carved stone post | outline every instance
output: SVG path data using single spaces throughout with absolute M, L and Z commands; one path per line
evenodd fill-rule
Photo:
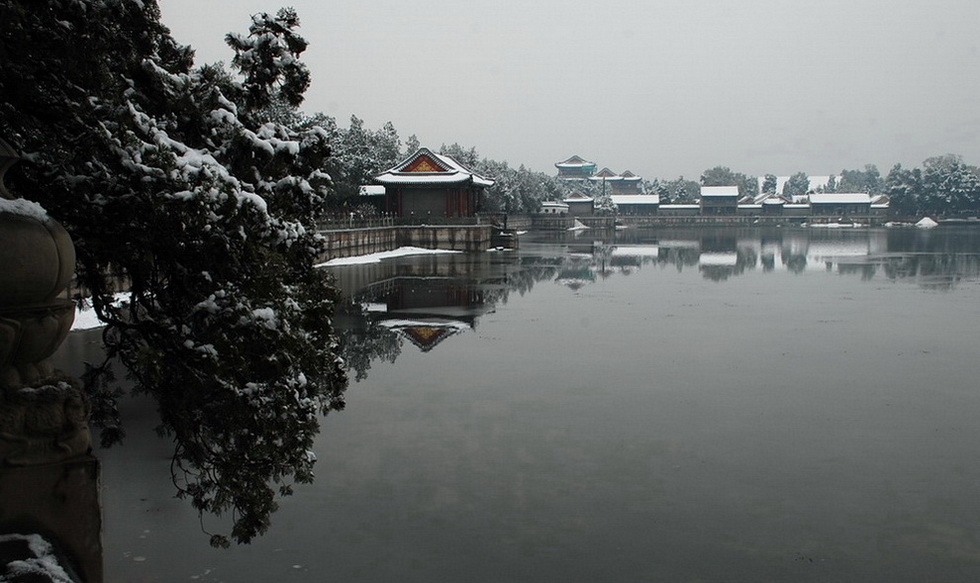
M 90 403 L 76 380 L 52 369 L 48 360 L 69 333 L 74 317 L 74 304 L 66 295 L 74 271 L 75 253 L 69 234 L 37 204 L 11 195 L 3 185 L 3 174 L 18 158 L 12 147 L 0 138 L 0 533 L 40 533 L 51 538 L 76 564 L 77 576 L 86 581 L 102 581 L 101 520 L 98 498 L 98 464 L 90 454 L 91 438 L 88 426 Z M 7 558 L 0 548 L 0 570 Z

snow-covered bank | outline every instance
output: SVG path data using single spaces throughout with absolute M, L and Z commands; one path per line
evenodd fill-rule
M 337 266 L 376 263 L 386 259 L 415 255 L 461 253 L 461 251 L 428 249 L 413 247 L 402 247 L 396 250 L 359 256 L 335 259 L 315 265 L 315 267 L 330 267 Z M 71 330 L 86 330 L 100 327 L 105 324 L 98 319 L 89 299 L 77 301 L 75 317 Z M 129 293 L 120 293 L 115 295 L 115 301 L 117 305 L 128 298 Z
M 315 265 L 315 267 L 333 267 L 337 266 L 376 263 L 386 259 L 415 255 L 438 254 L 461 253 L 461 251 L 432 249 L 427 249 L 415 247 L 403 247 L 390 251 L 382 252 L 359 256 L 333 259 L 326 262 Z

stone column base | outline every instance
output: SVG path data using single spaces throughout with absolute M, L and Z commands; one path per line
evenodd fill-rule
M 56 545 L 64 553 L 72 568 L 85 583 L 103 583 L 102 543 L 101 539 L 102 519 L 100 503 L 100 477 L 98 460 L 90 454 L 55 463 L 18 467 L 0 467 L 0 533 L 41 534 Z

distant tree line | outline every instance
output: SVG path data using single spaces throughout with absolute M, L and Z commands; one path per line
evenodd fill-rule
M 808 173 L 796 172 L 787 179 L 781 191 L 777 192 L 777 176 L 766 174 L 760 182 L 757 178 L 721 165 L 706 169 L 696 181 L 680 176 L 674 179 L 655 178 L 643 182 L 644 192 L 659 195 L 663 204 L 695 204 L 699 199 L 701 186 L 737 186 L 741 197 L 754 197 L 765 193 L 781 195 L 789 199 L 813 193 L 854 192 L 889 195 L 892 210 L 898 215 L 913 216 L 928 214 L 947 215 L 975 215 L 980 213 L 980 168 L 964 163 L 960 155 L 949 154 L 929 158 L 923 162 L 923 167 L 907 169 L 897 164 L 884 178 L 874 164 L 866 164 L 863 169 L 843 169 L 825 184 L 813 187 Z M 348 129 L 339 127 L 335 119 L 320 113 L 307 117 L 294 113 L 296 129 L 319 126 L 327 129 L 332 152 L 325 168 L 332 178 L 335 196 L 328 203 L 335 208 L 358 207 L 360 186 L 372 183 L 372 178 L 416 151 L 421 146 L 418 138 L 412 134 L 403 144 L 391 121 L 378 130 L 366 129 L 362 120 L 352 115 Z M 495 182 L 484 194 L 481 211 L 523 213 L 538 211 L 543 201 L 561 200 L 577 194 L 595 199 L 598 213 L 613 213 L 615 209 L 610 194 L 601 182 L 583 181 L 570 182 L 558 180 L 556 176 L 531 170 L 523 165 L 512 167 L 508 162 L 481 157 L 475 148 L 454 144 L 441 146 L 438 151 Z
M 672 180 L 655 179 L 643 182 L 647 192 L 659 194 L 662 202 L 669 204 L 695 203 L 698 199 L 701 186 L 738 186 L 740 196 L 756 196 L 760 194 L 778 194 L 788 198 L 815 193 L 867 193 L 871 195 L 888 195 L 893 213 L 904 216 L 938 215 L 951 216 L 975 216 L 980 214 L 980 168 L 965 163 L 960 155 L 948 154 L 925 159 L 922 168 L 906 168 L 897 163 L 884 178 L 874 164 L 866 164 L 863 169 L 844 169 L 837 175 L 832 175 L 826 184 L 811 188 L 810 177 L 804 172 L 793 173 L 786 181 L 781 191 L 777 192 L 777 177 L 772 174 L 765 175 L 760 184 L 758 178 L 734 171 L 723 165 L 704 170 L 698 182 L 682 177 Z
M 895 165 L 884 180 L 883 192 L 889 196 L 891 207 L 897 215 L 914 216 L 929 214 L 973 216 L 980 214 L 980 171 L 976 166 L 966 165 L 958 155 L 945 155 L 929 158 L 924 161 L 922 168 L 905 169 L 899 164 Z

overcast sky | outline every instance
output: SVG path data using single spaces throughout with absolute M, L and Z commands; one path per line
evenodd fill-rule
M 159 0 L 165 23 L 179 42 L 195 47 L 198 62 L 230 61 L 231 53 L 222 40 L 227 31 L 246 32 L 253 13 L 295 6 L 310 46 L 303 57 L 314 77 L 303 110 L 333 115 L 344 128 L 353 113 L 375 130 L 391 120 L 403 140 L 414 133 L 429 148 L 455 142 L 477 149 L 481 155 L 553 174 L 554 163 L 576 154 L 620 173 L 628 169 L 645 178 L 698 178 L 703 170 L 720 164 L 750 175 L 827 174 L 875 163 L 884 175 L 896 162 L 917 167 L 929 156 L 956 152 L 975 165 L 980 161 L 980 4 L 974 0 L 605 0 L 511 0 L 474 2 L 435 0 L 416 4 L 392 0 L 270 2 L 265 0 Z

